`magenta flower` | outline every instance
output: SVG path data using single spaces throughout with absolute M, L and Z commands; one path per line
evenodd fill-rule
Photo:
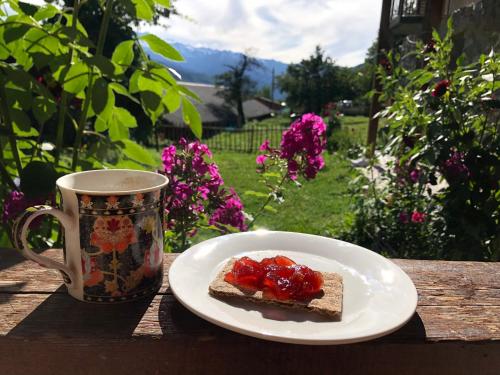
M 270 151 L 270 141 L 266 139 L 261 145 L 259 148 L 260 151 Z
M 416 211 L 413 211 L 411 217 L 411 221 L 414 223 L 422 223 L 424 222 L 426 218 L 426 215 L 427 214 Z
M 440 80 L 435 86 L 431 94 L 434 97 L 441 97 L 446 93 L 451 82 L 448 80 Z
M 243 207 L 238 197 L 234 191 L 228 196 L 223 187 L 224 183 L 216 164 L 210 161 L 212 154 L 207 146 L 197 141 L 190 143 L 183 138 L 178 141 L 178 147 L 173 145 L 163 149 L 162 158 L 164 169 L 164 174 L 168 177 L 170 182 L 167 187 L 167 192 L 165 201 L 166 221 L 166 228 L 173 230 L 178 235 L 182 233 L 190 235 L 195 234 L 198 221 L 205 215 L 216 225 L 218 218 L 225 221 L 219 223 L 230 225 L 234 222 L 236 228 L 245 228 L 245 219 L 242 211 Z M 217 215 L 213 216 L 216 211 Z
M 420 170 L 416 169 L 413 169 L 410 173 L 409 175 L 410 179 L 413 183 L 417 183 L 419 181 L 421 173 Z
M 314 114 L 310 113 L 302 116 L 294 122 L 283 134 L 280 152 L 280 158 L 284 159 L 288 161 L 288 171 L 290 179 L 295 179 L 299 170 L 307 180 L 315 177 L 318 171 L 324 167 L 324 162 L 321 155 L 326 145 L 326 126 L 322 118 Z
M 171 172 L 175 162 L 176 148 L 174 145 L 172 145 L 164 149 L 162 155 L 162 159 L 165 171 L 167 172 Z
M 258 155 L 256 159 L 256 163 L 262 165 L 264 164 L 268 157 L 267 155 Z
M 219 225 L 217 224 L 229 225 L 239 229 L 241 231 L 245 231 L 248 229 L 245 223 L 245 218 L 243 212 L 243 206 L 240 199 L 232 187 L 230 190 L 230 194 L 225 197 L 225 202 L 215 210 L 209 220 L 209 225 Z

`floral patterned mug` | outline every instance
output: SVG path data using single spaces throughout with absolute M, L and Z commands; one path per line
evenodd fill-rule
M 25 257 L 38 263 L 42 266 L 59 270 L 68 289 L 69 294 L 81 301 L 104 303 L 112 303 L 132 300 L 156 292 L 161 285 L 163 276 L 163 228 L 164 194 L 168 179 L 163 175 L 151 172 L 128 170 L 95 170 L 66 175 L 58 179 L 56 184 L 61 196 L 61 210 L 47 206 L 37 206 L 29 208 L 17 219 L 13 227 L 13 237 L 15 246 Z M 31 222 L 37 217 L 46 214 L 55 216 L 64 226 L 64 264 L 34 252 L 28 247 L 27 234 Z

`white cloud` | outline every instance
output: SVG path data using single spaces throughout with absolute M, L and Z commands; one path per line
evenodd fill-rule
M 152 32 L 168 40 L 199 46 L 237 51 L 253 50 L 256 56 L 264 58 L 272 58 L 286 62 L 297 62 L 309 56 L 318 44 L 324 48 L 329 56 L 342 65 L 356 65 L 362 62 L 366 51 L 377 35 L 382 0 L 211 0 L 178 0 L 176 5 L 181 14 L 189 18 L 175 17 L 167 21 L 169 28 L 165 29 L 159 26 L 141 28 L 141 32 Z

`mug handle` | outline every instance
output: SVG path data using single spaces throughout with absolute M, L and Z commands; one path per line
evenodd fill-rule
M 29 226 L 33 220 L 42 215 L 51 215 L 57 218 L 62 224 L 66 230 L 72 230 L 74 226 L 71 216 L 58 209 L 56 209 L 50 206 L 40 205 L 27 208 L 15 221 L 12 230 L 12 235 L 13 243 L 17 250 L 19 250 L 23 256 L 35 262 L 44 267 L 59 270 L 61 273 L 65 282 L 71 284 L 75 278 L 75 274 L 67 265 L 36 253 L 28 245 L 27 237 Z

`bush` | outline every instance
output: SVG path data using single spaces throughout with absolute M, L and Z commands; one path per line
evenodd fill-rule
M 386 175 L 385 187 L 371 185 L 367 192 L 362 190 L 358 181 L 353 226 L 343 237 L 397 257 L 494 260 L 500 257 L 500 142 L 499 125 L 500 119 L 498 95 L 499 88 L 500 56 L 492 51 L 489 55 L 483 55 L 475 63 L 465 66 L 463 56 L 452 62 L 452 27 L 449 21 L 449 31 L 443 39 L 434 31 L 432 41 L 426 45 L 418 44 L 412 55 L 421 68 L 409 72 L 404 68 L 399 55 L 390 53 L 378 72 L 384 87 L 380 97 L 390 104 L 379 115 L 386 118 L 387 142 L 383 151 L 393 156 L 395 161 L 392 171 Z M 429 188 L 444 180 L 444 187 L 436 192 Z

